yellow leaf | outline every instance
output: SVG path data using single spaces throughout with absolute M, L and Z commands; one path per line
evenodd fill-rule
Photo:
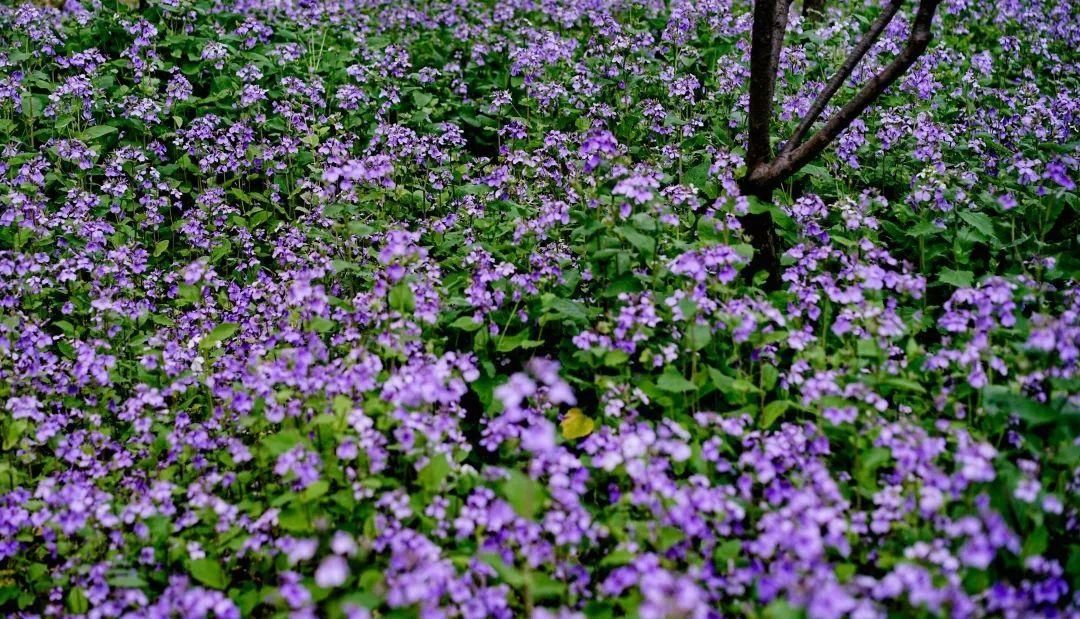
M 587 416 L 578 408 L 571 408 L 567 413 L 561 423 L 562 435 L 565 439 L 572 440 L 587 436 L 593 431 L 595 424 L 593 420 Z

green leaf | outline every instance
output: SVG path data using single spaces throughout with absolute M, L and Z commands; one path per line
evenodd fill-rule
M 531 519 L 535 516 L 543 499 L 543 489 L 538 482 L 519 471 L 512 470 L 508 479 L 502 484 L 502 491 L 507 500 L 516 512 L 523 517 Z
M 278 517 L 278 523 L 281 528 L 287 531 L 295 533 L 305 533 L 311 530 L 311 523 L 307 515 L 306 507 L 298 505 L 294 505 L 281 511 Z
M 761 368 L 761 381 L 763 389 L 768 390 L 772 389 L 776 384 L 779 378 L 779 369 L 778 371 L 774 365 L 763 365 Z
M 153 254 L 154 258 L 159 256 L 166 251 L 169 245 L 169 240 L 165 239 L 156 243 Z
M 742 551 L 741 541 L 737 539 L 732 539 L 723 542 L 716 546 L 713 555 L 714 562 L 721 564 L 725 564 L 729 561 L 736 559 Z
M 697 386 L 692 382 L 688 380 L 672 366 L 667 366 L 657 381 L 657 386 L 662 390 L 674 393 L 687 392 L 692 392 L 697 390 Z
M 925 394 L 926 390 L 923 385 L 915 381 L 898 377 L 889 377 L 880 381 L 880 384 L 885 385 L 900 390 Z
M 1062 420 L 1063 415 L 1049 406 L 1034 401 L 1024 396 L 1010 392 L 1003 386 L 989 386 L 983 390 L 985 406 L 991 410 L 1015 415 L 1029 424 L 1035 427 L 1052 423 Z
M 301 494 L 301 501 L 304 503 L 312 502 L 323 496 L 329 491 L 330 485 L 328 481 L 320 479 L 314 482 L 305 488 Z
M 225 574 L 218 562 L 210 558 L 205 558 L 188 561 L 188 569 L 191 574 L 196 580 L 205 585 L 212 588 L 222 590 L 227 586 L 228 582 Z
M 712 333 L 709 326 L 695 323 L 687 327 L 686 338 L 691 350 L 695 351 L 699 351 L 708 345 L 712 338 Z
M 497 572 L 499 579 L 514 588 L 520 588 L 526 585 L 526 577 L 521 571 L 512 566 L 505 563 L 500 556 L 489 552 L 481 554 L 480 558 Z
M 479 330 L 482 325 L 474 320 L 471 316 L 461 316 L 452 323 L 451 322 L 450 327 L 467 332 L 471 332 Z
M 342 394 L 334 395 L 332 402 L 332 407 L 335 414 L 343 417 L 352 411 L 354 404 L 351 398 Z
M 422 487 L 429 492 L 437 491 L 451 470 L 450 464 L 445 454 L 440 453 L 430 459 L 428 463 L 418 472 L 418 479 Z
M 875 447 L 863 451 L 857 461 L 854 477 L 860 489 L 866 493 L 871 494 L 877 491 L 877 471 L 891 460 L 891 450 L 883 447 Z
M 763 409 L 761 423 L 762 427 L 767 429 L 772 426 L 774 422 L 790 408 L 794 405 L 792 402 L 785 400 L 777 400 L 767 404 Z
M 435 98 L 431 95 L 420 91 L 414 91 L 412 94 L 413 101 L 416 108 L 421 109 L 426 107 Z
M 80 615 L 86 614 L 89 610 L 89 601 L 83 588 L 79 587 L 75 587 L 68 592 L 67 599 L 67 604 L 68 608 L 73 614 Z
M 958 288 L 967 288 L 972 285 L 974 278 L 974 273 L 970 271 L 965 270 L 943 269 L 939 277 L 940 281 Z
M 260 442 L 272 456 L 277 456 L 288 451 L 298 444 L 303 440 L 301 434 L 296 430 L 283 430 L 279 432 L 263 438 Z
M 1075 588 L 1075 584 L 1080 583 L 1080 545 L 1076 544 L 1072 544 L 1069 548 L 1067 555 L 1069 558 L 1066 565 L 1066 573 L 1070 576 Z
M 789 603 L 782 599 L 778 599 L 771 602 L 763 611 L 762 615 L 764 619 L 798 619 L 801 615 L 800 610 L 794 607 Z
M 1040 525 L 1029 534 L 1024 541 L 1021 554 L 1024 558 L 1033 556 L 1042 555 L 1047 549 L 1049 545 L 1049 533 L 1045 526 Z
M 857 566 L 851 563 L 842 563 L 836 565 L 834 569 L 838 579 L 841 582 L 848 582 L 857 572 Z
M 566 586 L 564 583 L 554 579 L 542 572 L 535 572 L 531 574 L 532 583 L 531 586 L 533 594 L 536 599 L 559 600 L 566 594 Z
M 577 323 L 586 323 L 589 319 L 589 315 L 584 304 L 579 302 L 559 297 L 553 297 L 545 301 L 545 305 L 552 309 L 559 315 Z
M 599 563 L 599 567 L 615 567 L 631 563 L 638 556 L 634 553 L 624 549 L 616 549 L 603 558 Z
M 409 286 L 403 282 L 391 288 L 389 295 L 389 303 L 392 308 L 404 314 L 409 314 L 415 309 L 415 295 Z
M 229 338 L 235 334 L 239 327 L 238 323 L 222 323 L 214 328 L 199 344 L 199 349 L 208 349 L 216 345 L 216 344 Z
M 82 140 L 85 141 L 93 140 L 118 131 L 117 128 L 107 125 L 97 125 L 89 128 L 80 133 L 78 137 Z
M 529 339 L 529 330 L 526 329 L 516 334 L 502 336 L 497 340 L 496 349 L 499 352 L 509 352 L 521 348 L 526 349 L 535 348 L 544 342 Z
M 17 446 L 26 432 L 29 428 L 29 424 L 26 420 L 21 419 L 9 421 L 2 444 L 1 445 L 5 451 L 12 449 Z
M 140 576 L 134 572 L 118 574 L 108 577 L 107 582 L 112 586 L 119 588 L 125 588 L 136 589 L 146 587 L 148 583 Z
M 992 219 L 987 214 L 980 212 L 965 211 L 959 213 L 959 217 L 983 234 L 988 237 L 994 238 L 994 228 Z
M 326 333 L 334 329 L 338 325 L 335 321 L 321 316 L 317 316 L 312 318 L 309 324 L 312 331 L 316 333 Z
M 685 183 L 704 191 L 709 179 L 709 173 L 711 166 L 710 162 L 706 161 L 686 171 L 685 176 Z
M 683 531 L 675 527 L 669 526 L 662 526 L 659 531 L 659 537 L 657 541 L 657 545 L 662 551 L 666 551 L 685 539 L 685 535 Z
M 619 230 L 627 241 L 646 256 L 651 256 L 655 251 L 656 244 L 653 238 L 644 234 L 629 226 L 622 226 Z
M 921 222 L 907 229 L 907 235 L 917 237 L 928 236 L 940 233 L 943 230 L 938 226 L 931 222 Z

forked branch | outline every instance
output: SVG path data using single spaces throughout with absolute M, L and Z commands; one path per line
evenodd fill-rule
M 775 188 L 817 156 L 914 64 L 927 48 L 932 38 L 932 21 L 941 0 L 920 0 L 905 47 L 887 66 L 867 81 L 854 97 L 825 121 L 822 127 L 808 139 L 804 139 L 831 101 L 898 13 L 903 0 L 890 0 L 817 97 L 779 154 L 773 159 L 771 148 L 771 124 L 779 61 L 792 0 L 755 0 L 751 40 L 750 81 L 746 173 L 739 182 L 744 193 L 768 200 Z M 747 272 L 752 274 L 763 268 L 768 271 L 770 288 L 779 283 L 779 240 L 768 213 L 744 215 L 743 222 L 757 249 Z
M 819 154 L 913 65 L 926 50 L 932 38 L 932 21 L 941 0 L 920 0 L 905 47 L 887 66 L 870 79 L 850 101 L 833 114 L 815 134 L 803 141 L 804 136 L 818 119 L 831 99 L 845 82 L 897 13 L 902 0 L 892 0 L 868 31 L 848 56 L 826 87 L 813 102 L 810 109 L 781 152 L 774 160 L 768 161 L 767 146 L 764 157 L 760 156 L 761 135 L 754 136 L 755 128 L 768 130 L 769 120 L 754 119 L 755 112 L 761 112 L 762 99 L 769 98 L 764 114 L 771 117 L 771 106 L 775 88 L 775 74 L 761 83 L 754 80 L 752 48 L 751 103 L 750 131 L 747 161 L 748 172 L 743 186 L 755 192 L 768 192 L 800 169 Z M 771 53 L 777 37 L 782 38 L 784 33 L 774 29 L 767 40 Z M 777 0 L 762 3 L 775 12 Z M 755 44 L 759 41 L 756 37 L 758 7 L 755 6 Z M 770 135 L 766 132 L 763 143 L 768 144 Z M 782 26 L 786 27 L 786 9 Z M 778 25 L 778 20 L 774 19 L 773 26 Z M 758 148 L 750 149 L 756 143 Z

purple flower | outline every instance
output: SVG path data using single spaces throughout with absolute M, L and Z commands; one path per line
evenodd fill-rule
M 322 560 L 314 575 L 316 585 L 323 588 L 335 588 L 343 585 L 347 580 L 349 573 L 349 568 L 345 559 L 338 555 L 330 555 Z

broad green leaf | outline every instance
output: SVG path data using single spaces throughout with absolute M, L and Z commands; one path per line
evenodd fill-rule
M 202 558 L 188 561 L 188 569 L 193 578 L 204 585 L 216 589 L 222 590 L 227 586 L 228 582 L 225 574 L 218 562 L 210 558 Z
M 414 91 L 412 94 L 413 101 L 416 108 L 421 109 L 426 107 L 435 98 L 431 95 L 420 91 Z
M 762 419 L 761 424 L 763 428 L 770 428 L 778 418 L 785 413 L 788 409 L 792 407 L 793 403 L 786 400 L 776 400 L 765 405 L 762 412 Z
M 299 505 L 293 505 L 279 512 L 278 523 L 282 529 L 295 533 L 305 533 L 311 530 L 312 526 L 308 514 L 307 507 Z
M 236 323 L 222 323 L 214 328 L 209 334 L 200 341 L 199 346 L 202 349 L 208 349 L 214 346 L 218 343 L 227 339 L 233 336 L 240 326 Z
M 694 383 L 688 380 L 672 366 L 668 366 L 657 380 L 657 386 L 662 390 L 674 393 L 689 392 L 696 391 L 697 387 Z
M 392 288 L 389 293 L 389 303 L 392 308 L 403 314 L 410 314 L 415 308 L 415 295 L 409 286 L 404 283 L 400 283 Z
M 353 400 L 347 396 L 339 394 L 333 397 L 332 406 L 335 413 L 340 416 L 344 416 L 351 412 L 354 406 Z
M 584 304 L 579 302 L 559 297 L 553 297 L 544 303 L 559 315 L 578 323 L 586 323 L 589 319 L 589 315 Z
M 706 325 L 694 323 L 687 328 L 686 337 L 691 350 L 695 351 L 699 351 L 708 345 L 712 338 L 712 333 L 710 328 Z
M 84 589 L 80 587 L 75 587 L 70 590 L 67 596 L 67 604 L 68 608 L 73 614 L 80 615 L 86 614 L 89 610 L 89 600 Z
M 118 574 L 108 577 L 107 582 L 112 586 L 120 588 L 132 588 L 134 589 L 146 587 L 148 583 L 140 576 L 134 572 Z
M 451 322 L 450 327 L 464 331 L 471 332 L 479 330 L 483 325 L 477 322 L 470 316 L 461 316 L 452 323 Z
M 1032 426 L 1039 426 L 1065 420 L 1066 416 L 1050 407 L 1032 400 L 1022 395 L 1010 392 L 1003 386 L 990 386 L 983 390 L 985 404 L 989 409 L 1015 415 Z
M 445 454 L 440 453 L 431 458 L 427 464 L 418 472 L 418 479 L 422 487 L 429 492 L 437 491 L 451 470 L 450 464 Z
M 117 128 L 107 125 L 97 125 L 99 126 L 90 127 L 79 134 L 79 138 L 84 141 L 93 140 L 118 131 Z
M 992 219 L 986 214 L 981 212 L 966 211 L 959 213 L 959 217 L 983 234 L 988 237 L 994 238 L 994 228 Z
M 622 234 L 631 245 L 647 256 L 651 256 L 655 252 L 656 244 L 653 238 L 645 234 L 638 231 L 629 225 L 618 228 Z
M 927 389 L 919 382 L 899 377 L 889 377 L 880 381 L 880 384 L 885 385 L 900 390 L 925 394 Z
M 854 477 L 860 489 L 867 494 L 877 491 L 877 471 L 888 463 L 892 456 L 889 449 L 882 447 L 875 447 L 863 451 L 857 461 Z
M 498 575 L 499 579 L 512 587 L 520 588 L 526 585 L 526 577 L 521 571 L 503 561 L 499 555 L 487 552 L 480 555 L 481 560 L 485 562 L 495 570 Z
M 543 489 L 539 483 L 519 471 L 513 470 L 502 486 L 503 493 L 509 503 L 520 516 L 531 519 L 535 516 L 540 507 L 544 497 Z
M 1028 557 L 1041 555 L 1045 553 L 1049 545 L 1049 534 L 1045 526 L 1040 525 L 1030 532 L 1028 534 L 1024 541 L 1021 553 L 1023 557 Z
M 965 270 L 943 269 L 939 277 L 940 281 L 958 288 L 966 288 L 971 286 L 974 280 L 974 273 L 970 271 Z
M 283 430 L 265 437 L 261 440 L 261 444 L 267 449 L 272 456 L 277 456 L 288 451 L 301 442 L 303 439 L 300 433 L 295 430 Z
M 717 545 L 714 551 L 713 556 L 714 561 L 719 564 L 725 564 L 729 561 L 736 559 L 742 551 L 742 545 L 740 540 L 736 539 L 731 539 L 723 542 Z
M 325 480 L 320 479 L 305 488 L 301 494 L 301 501 L 307 503 L 315 500 L 323 496 L 328 492 L 330 487 L 329 483 Z
M 317 316 L 312 318 L 309 324 L 311 330 L 316 333 L 326 333 L 334 329 L 338 325 L 335 321 L 321 316 Z

